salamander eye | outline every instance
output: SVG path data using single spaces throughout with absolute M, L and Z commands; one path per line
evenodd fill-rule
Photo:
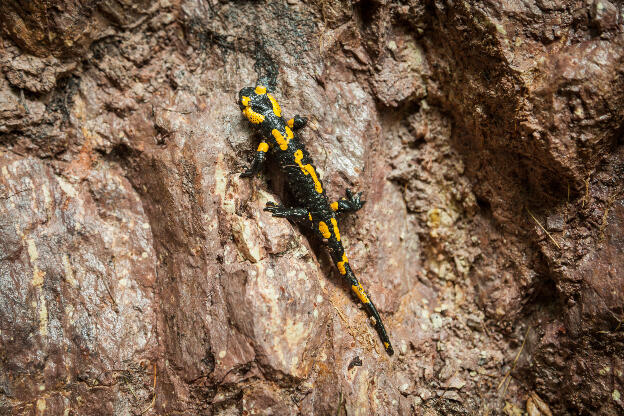
M 241 110 L 250 105 L 252 99 L 255 95 L 254 90 L 252 87 L 246 87 L 242 89 L 241 89 L 239 93 L 238 101 L 239 107 L 240 105 Z
M 248 96 L 244 96 L 242 97 L 241 98 L 239 104 L 242 110 L 250 105 L 250 99 Z

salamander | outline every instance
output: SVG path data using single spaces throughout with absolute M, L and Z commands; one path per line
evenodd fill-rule
M 337 215 L 359 210 L 365 203 L 361 198 L 361 192 L 356 194 L 347 189 L 346 197 L 330 203 L 323 184 L 310 155 L 295 132 L 306 125 L 307 119 L 297 115 L 287 121 L 283 116 L 280 105 L 263 84 L 252 87 L 246 87 L 240 90 L 238 97 L 238 103 L 243 114 L 262 137 L 251 166 L 240 177 L 251 177 L 259 173 L 269 156 L 272 162 L 276 163 L 286 179 L 288 186 L 299 206 L 289 207 L 269 202 L 264 209 L 276 217 L 285 218 L 302 223 L 308 223 L 328 247 L 330 255 L 340 274 L 349 284 L 370 317 L 387 353 L 392 356 L 394 352 L 384 325 L 376 308 L 370 297 L 364 289 L 351 268 L 342 243 L 338 222 Z

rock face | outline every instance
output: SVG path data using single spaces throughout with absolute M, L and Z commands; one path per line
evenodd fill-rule
M 0 77 L 0 415 L 293 414 L 430 415 L 463 414 L 621 414 L 624 410 L 624 48 L 624 5 L 607 1 L 316 1 L 219 2 L 195 0 L 60 2 L 14 0 L 1 3 Z M 346 187 L 364 191 L 367 205 L 340 223 L 351 265 L 380 310 L 398 353 L 387 357 L 374 330 L 333 267 L 324 247 L 305 229 L 261 211 L 267 201 L 292 202 L 277 171 L 270 166 L 260 178 L 240 179 L 257 143 L 234 101 L 238 90 L 270 71 L 278 73 L 276 95 L 288 117 L 298 113 L 311 119 L 301 134 L 332 198 L 342 197 Z

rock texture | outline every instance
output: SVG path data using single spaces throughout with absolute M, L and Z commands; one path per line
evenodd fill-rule
M 163 0 L 158 2 L 10 0 L 0 7 L 0 415 L 218 415 L 287 414 L 318 415 L 621 414 L 624 410 L 624 60 L 624 4 L 600 0 L 533 1 L 365 0 L 350 2 Z M 261 211 L 267 200 L 290 202 L 283 180 L 273 168 L 255 180 L 239 179 L 253 152 L 254 137 L 235 104 L 236 92 L 270 70 L 278 73 L 276 94 L 287 115 L 302 114 L 311 120 L 302 135 L 332 197 L 341 197 L 346 187 L 363 190 L 368 203 L 362 211 L 342 221 L 343 236 L 354 270 L 376 300 L 398 354 L 386 356 L 371 325 L 339 278 L 323 248 L 306 230 Z

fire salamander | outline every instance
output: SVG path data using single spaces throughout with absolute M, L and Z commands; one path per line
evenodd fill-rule
M 374 325 L 388 354 L 392 356 L 394 352 L 382 321 L 376 308 L 351 269 L 342 244 L 336 215 L 349 212 L 354 212 L 361 208 L 365 202 L 361 200 L 361 193 L 353 194 L 350 190 L 346 191 L 346 197 L 330 203 L 327 197 L 321 180 L 307 151 L 295 132 L 306 125 L 307 120 L 297 115 L 287 121 L 283 118 L 280 106 L 264 85 L 254 87 L 246 87 L 239 92 L 238 103 L 243 113 L 263 137 L 258 147 L 251 167 L 243 173 L 240 177 L 253 177 L 263 168 L 268 153 L 275 161 L 286 178 L 290 189 L 301 207 L 289 208 L 270 202 L 263 208 L 274 216 L 309 223 L 327 245 L 332 259 L 341 275 L 347 280 L 355 294 L 363 304 L 365 310 L 374 321 Z

